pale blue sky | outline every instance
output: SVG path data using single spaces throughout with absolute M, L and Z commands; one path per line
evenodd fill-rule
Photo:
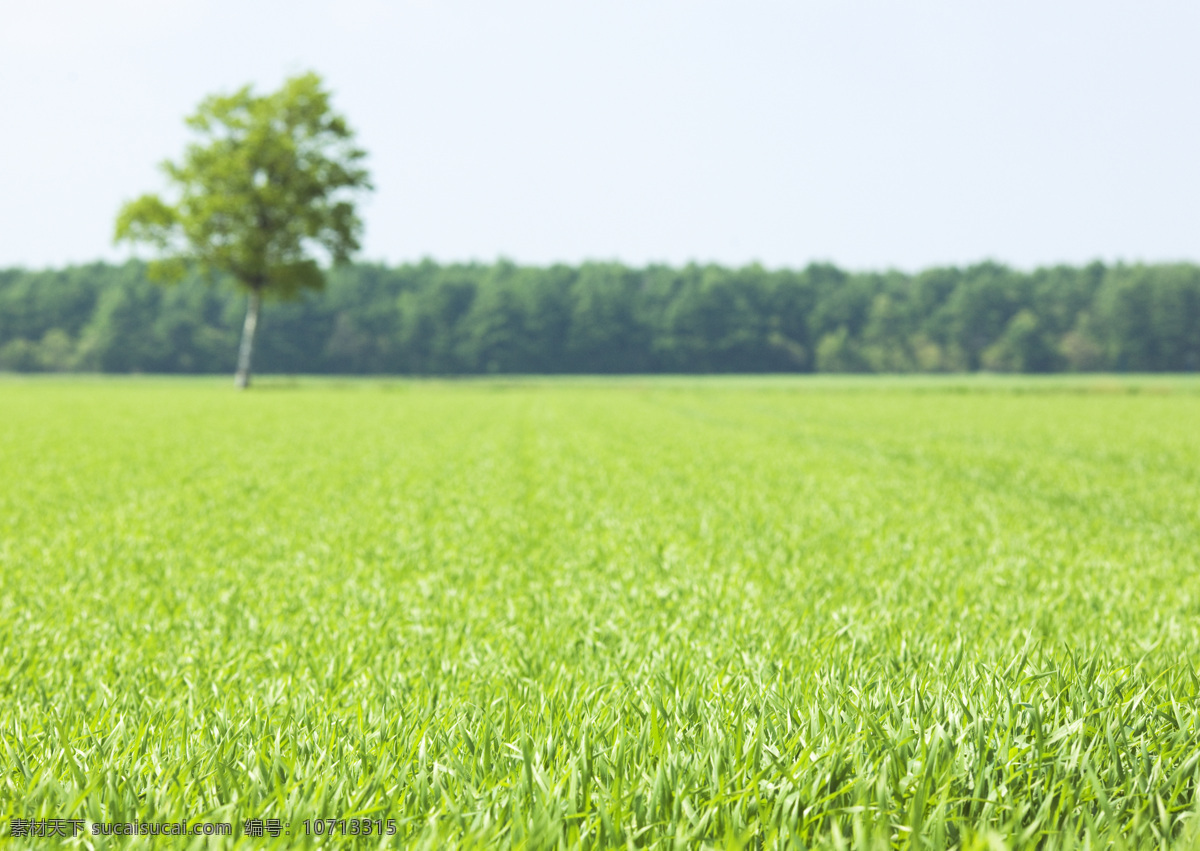
M 323 74 L 370 156 L 377 190 L 365 208 L 365 260 L 490 260 L 499 255 L 530 263 L 598 259 L 800 266 L 818 258 L 853 268 L 914 268 L 992 258 L 1024 267 L 1063 261 L 1200 259 L 1200 4 L 1194 0 L 1012 0 L 787 2 L 439 0 L 303 0 L 285 3 L 221 0 L 3 0 L 0 51 L 0 266 L 43 266 L 128 256 L 109 244 L 113 217 L 122 200 L 164 187 L 155 163 L 180 154 L 187 137 L 181 120 L 205 94 L 251 83 L 273 89 L 288 74 L 312 68 Z

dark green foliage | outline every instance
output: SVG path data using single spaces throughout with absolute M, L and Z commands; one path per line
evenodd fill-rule
M 849 273 L 826 264 L 793 271 L 707 266 L 629 268 L 612 262 L 538 268 L 511 263 L 439 265 L 429 260 L 405 266 L 357 265 L 331 269 L 326 290 L 273 306 L 264 317 L 259 364 L 267 372 L 431 375 L 509 373 L 927 372 L 1184 371 L 1200 369 L 1200 268 L 1192 265 L 1052 267 L 1024 273 L 993 263 L 906 273 Z M 151 284 L 146 266 L 133 262 L 120 266 L 98 264 L 38 272 L 0 270 L 0 370 L 217 373 L 230 371 L 245 298 L 194 272 L 173 290 Z
M 1116 369 L 1133 371 L 1196 370 L 1200 365 L 1200 268 L 1179 265 L 1168 267 L 1139 267 L 1115 270 L 1105 277 L 1098 294 L 1096 313 L 1102 327 L 1110 330 L 1104 340 L 1108 360 Z

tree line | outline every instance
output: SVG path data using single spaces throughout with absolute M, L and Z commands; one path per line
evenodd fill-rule
M 261 321 L 260 369 L 273 373 L 446 375 L 506 373 L 618 373 L 1182 371 L 1200 369 L 1200 267 L 1192 264 L 1059 266 L 1026 272 L 991 262 L 919 272 L 852 273 L 824 263 L 797 270 L 706 265 L 630 267 L 612 263 L 528 267 L 501 260 L 491 264 L 348 265 L 328 271 L 326 288 L 291 301 L 266 302 Z M 228 373 L 233 369 L 246 297 L 194 271 L 172 288 L 154 284 L 141 262 L 96 264 L 44 271 L 0 270 L 0 369 L 15 371 L 91 371 L 117 373 Z

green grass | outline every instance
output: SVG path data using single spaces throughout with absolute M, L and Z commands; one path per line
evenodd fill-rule
M 222 845 L 272 843 L 240 836 L 245 818 L 279 818 L 292 832 L 274 845 L 303 845 L 305 818 L 394 818 L 397 834 L 358 842 L 399 847 L 678 847 L 1147 848 L 1195 846 L 1200 765 L 1200 389 L 1195 380 L 651 380 L 431 383 L 276 381 L 244 395 L 208 381 L 4 381 L 0 396 L 0 844 L 12 817 L 128 821 L 232 821 L 236 835 Z M 182 840 L 143 839 L 147 847 L 183 847 Z M 88 835 L 89 848 L 127 844 Z

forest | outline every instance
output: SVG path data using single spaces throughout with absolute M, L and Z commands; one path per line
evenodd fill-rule
M 332 269 L 325 289 L 297 300 L 265 303 L 255 358 L 257 370 L 268 373 L 429 375 L 591 373 L 943 372 L 1184 371 L 1200 369 L 1200 267 L 1192 264 L 1055 266 L 1022 272 L 994 262 L 918 272 L 849 272 L 826 263 L 800 270 L 705 265 L 629 267 L 614 263 L 529 267 L 502 260 L 489 264 L 440 264 L 428 261 L 398 266 L 359 264 Z M 98 264 L 48 270 L 0 269 L 0 370 L 23 372 L 76 371 L 115 373 L 231 373 L 246 300 L 233 286 L 194 273 L 170 288 L 150 281 L 144 263 Z

